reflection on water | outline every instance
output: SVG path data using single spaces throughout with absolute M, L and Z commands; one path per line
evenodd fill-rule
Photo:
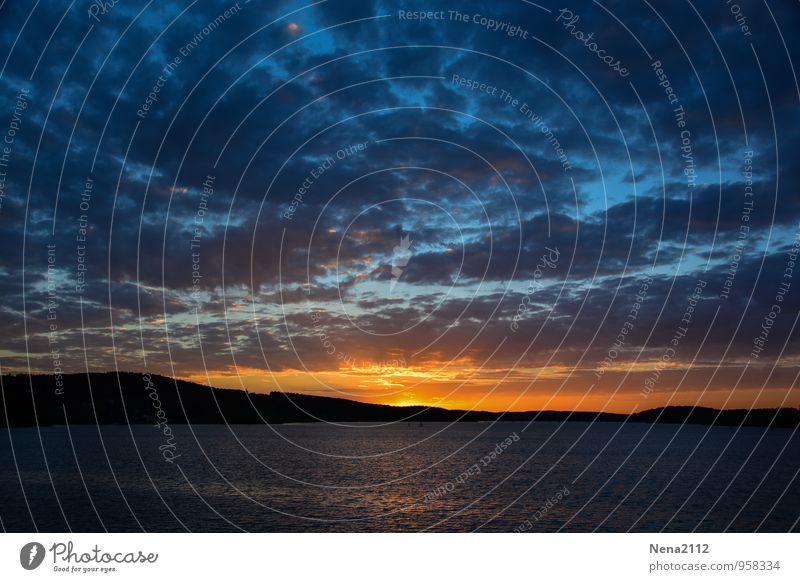
M 170 465 L 157 448 L 163 444 L 161 434 L 150 426 L 25 428 L 0 431 L 0 517 L 6 531 L 80 531 L 368 531 L 629 531 L 725 531 L 797 531 L 800 512 L 800 439 L 792 430 L 664 425 L 509 423 L 489 424 L 399 424 L 375 427 L 363 425 L 174 426 L 177 459 Z

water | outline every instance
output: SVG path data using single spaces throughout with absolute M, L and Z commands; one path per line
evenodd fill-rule
M 166 445 L 164 435 L 152 426 L 58 427 L 0 430 L 0 518 L 6 531 L 469 531 L 797 531 L 800 514 L 800 438 L 794 430 L 606 423 L 537 423 L 532 425 L 510 422 L 491 424 L 397 424 L 384 426 L 311 424 L 271 426 L 173 426 L 176 461 L 167 463 L 158 447 Z

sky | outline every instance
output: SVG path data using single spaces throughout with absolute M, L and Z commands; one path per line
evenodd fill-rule
M 158 373 L 210 385 L 260 392 L 281 390 L 385 403 L 499 410 L 559 409 L 627 412 L 671 404 L 734 407 L 800 406 L 797 394 L 800 220 L 797 58 L 800 11 L 796 2 L 526 2 L 360 2 L 121 2 L 0 3 L 0 140 L 0 372 L 56 374 L 116 370 Z

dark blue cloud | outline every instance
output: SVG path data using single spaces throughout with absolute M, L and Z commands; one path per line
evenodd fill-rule
M 174 347 L 173 362 L 183 373 L 200 367 L 196 338 L 203 338 L 209 365 L 221 370 L 233 361 L 253 367 L 266 366 L 258 340 L 268 347 L 270 368 L 327 366 L 308 324 L 308 302 L 328 314 L 326 326 L 341 342 L 376 354 L 410 351 L 434 340 L 436 358 L 456 358 L 467 343 L 476 361 L 506 340 L 498 357 L 508 365 L 536 334 L 506 336 L 545 247 L 559 249 L 561 262 L 542 275 L 530 330 L 541 330 L 531 365 L 558 349 L 557 362 L 568 365 L 587 349 L 600 357 L 634 298 L 643 276 L 657 281 L 634 337 L 637 347 L 663 345 L 697 280 L 702 277 L 723 314 L 712 321 L 710 302 L 700 321 L 711 327 L 705 342 L 687 340 L 703 361 L 715 362 L 733 342 L 741 358 L 787 271 L 787 258 L 800 221 L 793 154 L 798 147 L 796 4 L 739 1 L 747 29 L 725 4 L 660 6 L 622 2 L 554 4 L 472 2 L 458 9 L 467 19 L 452 18 L 450 4 L 330 1 L 310 6 L 288 2 L 235 2 L 225 5 L 125 2 L 91 16 L 88 2 L 74 5 L 5 3 L 1 9 L 4 66 L 0 72 L 0 139 L 7 138 L 0 212 L 3 366 L 15 368 L 47 367 L 48 283 L 56 290 L 59 332 L 68 368 L 82 369 L 84 341 L 93 367 L 114 367 L 114 355 L 135 368 L 142 343 L 166 368 L 165 341 Z M 774 337 L 795 340 L 796 299 L 786 301 Z M 444 19 L 421 22 L 400 17 L 398 11 L 440 11 Z M 412 335 L 370 336 L 396 329 L 396 322 L 420 320 Z M 410 261 L 398 267 L 396 248 L 406 236 L 412 241 Z M 48 271 L 48 245 L 55 245 L 55 266 Z M 622 76 L 602 56 L 625 65 Z M 730 297 L 718 299 L 730 279 Z M 210 175 L 214 192 L 203 192 Z

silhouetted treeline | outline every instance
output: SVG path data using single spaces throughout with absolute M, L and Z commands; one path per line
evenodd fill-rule
M 706 425 L 794 427 L 800 425 L 800 411 L 792 408 L 741 410 L 719 410 L 708 408 L 677 406 L 649 410 L 631 415 L 587 412 L 538 411 L 500 413 L 494 412 L 450 410 L 417 406 L 401 407 L 362 403 L 345 399 L 282 393 L 258 394 L 235 390 L 215 388 L 156 375 L 108 372 L 102 373 L 63 375 L 58 386 L 51 375 L 7 375 L 1 377 L 0 426 L 24 426 L 64 424 L 139 424 L 166 421 L 172 424 L 232 424 L 310 422 L 325 421 L 329 422 L 454 421 L 580 421 L 702 424 Z

